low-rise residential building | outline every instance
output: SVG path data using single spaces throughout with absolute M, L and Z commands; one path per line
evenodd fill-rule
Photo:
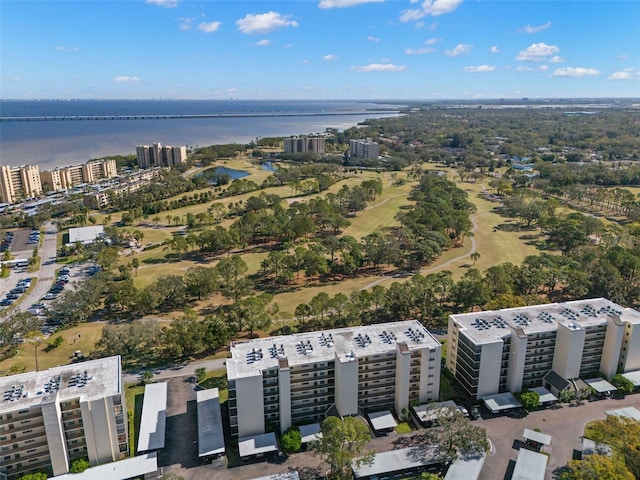
M 0 406 L 0 476 L 5 475 L 10 480 L 28 472 L 45 470 L 54 475 L 68 473 L 71 461 L 78 458 L 87 458 L 92 466 L 113 462 L 126 457 L 128 452 L 127 412 L 121 373 L 120 356 L 115 356 L 102 359 L 52 368 L 44 371 L 26 373 L 0 378 L 0 390 L 3 396 Z
M 300 136 L 294 136 L 284 139 L 284 153 L 304 153 L 325 154 L 325 138 L 322 136 L 311 136 L 304 135 Z
M 151 168 L 153 169 L 143 170 L 119 178 L 116 186 L 107 188 L 84 195 L 83 200 L 83 204 L 88 207 L 93 209 L 100 210 L 109 206 L 112 197 L 132 193 L 145 186 L 151 183 L 151 181 L 160 175 L 161 168 Z
M 438 400 L 441 362 L 441 345 L 417 320 L 370 325 L 258 339 L 231 345 L 231 358 L 226 362 L 229 390 L 229 415 L 232 434 L 241 437 L 261 434 L 277 426 L 282 433 L 291 426 L 321 421 L 329 411 L 341 416 L 356 415 L 362 410 L 393 406 L 398 413 L 414 402 L 423 403 Z
M 25 199 L 38 196 L 43 192 L 40 177 L 39 166 L 24 165 L 15 167 L 9 166 L 0 166 L 0 202 L 5 202 L 10 204 L 18 202 Z
M 469 396 L 477 398 L 502 392 L 518 392 L 530 387 L 545 386 L 545 378 L 560 378 L 569 384 L 572 379 L 588 379 L 600 376 L 610 379 L 619 371 L 624 372 L 640 370 L 640 313 L 633 309 L 623 307 L 603 298 L 489 311 L 449 316 L 446 365 Z

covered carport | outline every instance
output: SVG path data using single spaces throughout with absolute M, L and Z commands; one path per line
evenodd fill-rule
M 386 411 L 374 412 L 367 414 L 367 417 L 373 428 L 376 434 L 387 434 L 392 432 L 398 425 L 398 424 L 390 410 L 384 410 Z
M 547 388 L 541 386 L 539 387 L 535 387 L 528 389 L 531 391 L 537 393 L 539 397 L 539 401 L 540 405 L 544 406 L 552 404 L 557 402 L 558 400 L 557 396 L 550 392 Z
M 138 441 L 137 452 L 144 452 L 162 449 L 165 445 L 166 420 L 167 400 L 167 382 L 161 382 L 146 385 L 145 388 Z
M 502 393 L 480 397 L 481 399 L 489 410 L 493 413 L 498 413 L 523 407 L 522 405 L 512 393 L 508 392 Z
M 522 448 L 518 452 L 518 454 L 514 470 L 512 476 L 512 480 L 544 480 L 548 459 L 546 455 Z
M 595 391 L 598 396 L 605 396 L 618 389 L 606 380 L 602 378 L 598 377 L 599 378 L 593 378 L 584 380 L 587 385 Z
M 260 457 L 267 453 L 273 452 L 278 450 L 277 440 L 274 432 L 267 433 L 238 439 L 239 456 L 243 458 L 250 457 Z
M 225 448 L 223 427 L 218 388 L 196 391 L 198 428 L 198 456 L 201 458 L 216 457 L 225 454 Z
M 621 374 L 621 376 L 632 382 L 635 387 L 636 388 L 640 387 L 640 370 L 637 371 L 629 372 Z
M 552 438 L 551 436 L 531 429 L 525 428 L 522 435 L 528 445 L 531 445 L 539 451 L 543 446 L 550 446 Z

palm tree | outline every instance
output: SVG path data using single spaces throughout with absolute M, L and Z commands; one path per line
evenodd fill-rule
M 477 261 L 481 256 L 479 252 L 475 251 L 470 254 L 470 257 L 473 261 L 474 266 L 475 265 Z

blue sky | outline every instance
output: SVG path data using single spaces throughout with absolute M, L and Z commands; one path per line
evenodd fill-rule
M 640 1 L 524 1 L 400 0 L 192 1 L 188 0 L 34 1 L 1 0 L 0 5 L 0 97 L 5 99 L 54 98 L 315 99 L 447 99 L 572 97 L 640 97 Z

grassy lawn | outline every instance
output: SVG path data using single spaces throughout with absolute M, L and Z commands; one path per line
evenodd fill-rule
M 204 380 L 199 383 L 199 386 L 204 389 L 219 388 L 219 393 L 220 403 L 226 402 L 228 398 L 228 389 L 226 373 L 226 369 L 222 369 L 220 370 L 208 371 L 205 376 Z
M 144 394 L 145 386 L 138 384 L 127 384 L 125 387 L 125 395 L 128 419 L 129 447 L 130 456 L 134 456 L 135 451 L 138 441 Z
M 43 370 L 60 365 L 65 365 L 70 363 L 74 352 L 80 349 L 86 357 L 93 351 L 95 344 L 102 334 L 103 324 L 99 323 L 86 323 L 64 330 L 59 330 L 50 337 L 51 340 L 58 336 L 62 336 L 64 341 L 60 346 L 48 352 L 44 351 L 48 341 L 43 342 L 38 349 L 38 362 L 39 370 Z M 24 343 L 19 346 L 17 356 L 0 362 L 0 374 L 7 374 L 13 365 L 23 367 L 28 371 L 35 371 L 35 349 L 33 344 Z
M 410 425 L 406 422 L 401 422 L 395 429 L 396 433 L 400 434 L 404 434 L 409 433 L 413 430 Z

